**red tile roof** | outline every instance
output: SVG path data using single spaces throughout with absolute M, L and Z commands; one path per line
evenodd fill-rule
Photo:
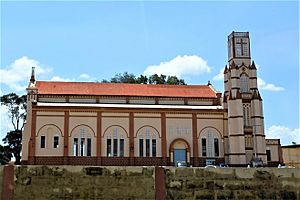
M 216 93 L 212 88 L 206 85 L 163 85 L 141 84 L 108 83 L 84 82 L 59 82 L 41 81 L 37 81 L 36 85 L 39 94 L 47 94 L 70 95 L 93 95 L 116 96 L 128 96 L 167 97 L 179 97 L 202 98 L 217 98 Z

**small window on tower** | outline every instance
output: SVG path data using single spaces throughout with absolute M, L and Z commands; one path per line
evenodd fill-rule
M 245 93 L 249 92 L 249 91 L 248 76 L 246 74 L 242 74 L 240 77 L 240 91 L 241 93 Z

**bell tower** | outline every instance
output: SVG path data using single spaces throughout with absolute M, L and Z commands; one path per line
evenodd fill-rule
M 240 65 L 243 63 L 246 65 L 250 65 L 251 60 L 250 51 L 250 43 L 249 32 L 232 32 L 228 37 L 228 61 L 230 64 L 233 60 L 235 63 L 235 64 Z
M 264 121 L 262 99 L 259 92 L 257 84 L 257 69 L 253 60 L 251 63 L 250 50 L 250 41 L 249 32 L 232 32 L 228 37 L 228 67 L 226 64 L 224 71 L 224 89 L 223 106 L 228 112 L 228 137 L 225 141 L 227 144 L 227 156 L 225 157 L 228 163 L 232 165 L 245 165 L 254 160 L 262 160 L 264 164 L 267 164 L 266 153 L 266 148 L 264 130 Z

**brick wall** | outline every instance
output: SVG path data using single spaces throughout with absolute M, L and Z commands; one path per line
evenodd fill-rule
M 82 166 L 80 165 L 99 166 L 164 166 L 173 165 L 170 162 L 169 158 L 162 159 L 164 158 L 161 157 L 132 157 L 134 158 L 126 157 L 91 157 L 83 156 L 85 157 L 77 156 L 78 157 L 72 156 L 65 157 L 61 156 L 37 156 L 33 158 L 35 166 L 36 165 L 77 165 Z M 26 161 L 22 161 L 23 166 L 28 164 L 28 162 Z

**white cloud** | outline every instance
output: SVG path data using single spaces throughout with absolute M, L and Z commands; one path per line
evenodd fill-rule
M 50 80 L 50 81 L 54 81 L 69 82 L 81 81 L 88 82 L 92 82 L 96 81 L 96 78 L 94 78 L 87 74 L 83 73 L 84 74 L 80 74 L 77 78 L 63 78 L 59 76 L 53 76 Z
M 70 82 L 75 81 L 75 79 L 63 78 L 59 76 L 54 76 L 49 80 L 52 81 L 66 82 Z
M 276 92 L 283 91 L 284 89 L 283 87 L 275 86 L 275 85 L 271 83 L 267 83 L 262 79 L 258 77 L 257 81 L 258 87 L 259 89 L 264 90 Z M 213 80 L 218 81 L 222 81 L 224 79 L 223 76 L 223 69 L 220 69 L 219 73 L 213 77 Z
M 144 72 L 145 75 L 161 74 L 168 75 L 176 75 L 177 77 L 181 77 L 184 75 L 198 75 L 202 74 L 209 73 L 211 72 L 211 68 L 204 59 L 198 56 L 194 55 L 190 56 L 189 55 L 185 55 L 183 56 L 178 56 L 169 61 L 163 62 L 157 65 L 151 65 L 146 68 Z
M 266 138 L 271 139 L 280 139 L 282 145 L 289 145 L 293 143 L 291 142 L 297 142 L 295 143 L 300 144 L 300 128 L 299 128 L 294 129 L 283 126 L 273 125 L 267 129 L 266 132 Z
M 223 69 L 220 69 L 219 73 L 213 77 L 213 80 L 218 81 L 222 81 L 224 78 Z
M 37 60 L 31 59 L 25 56 L 21 57 L 21 58 L 17 59 L 12 63 L 6 67 L 2 67 L 2 69 L 0 69 L 0 83 L 6 85 L 13 90 L 18 91 L 23 91 L 26 89 L 31 73 L 31 68 L 35 66 L 35 71 L 36 75 L 40 75 L 45 74 L 51 71 L 51 69 L 41 66 L 41 65 Z
M 275 85 L 270 83 L 266 83 L 263 79 L 259 78 L 257 80 L 258 88 L 264 90 L 276 92 L 281 91 L 285 90 L 284 89 L 283 87 L 275 86 Z
M 84 74 L 80 74 L 78 78 L 78 80 L 83 81 L 93 82 L 96 81 L 96 78 L 90 76 L 90 75 L 83 73 Z

